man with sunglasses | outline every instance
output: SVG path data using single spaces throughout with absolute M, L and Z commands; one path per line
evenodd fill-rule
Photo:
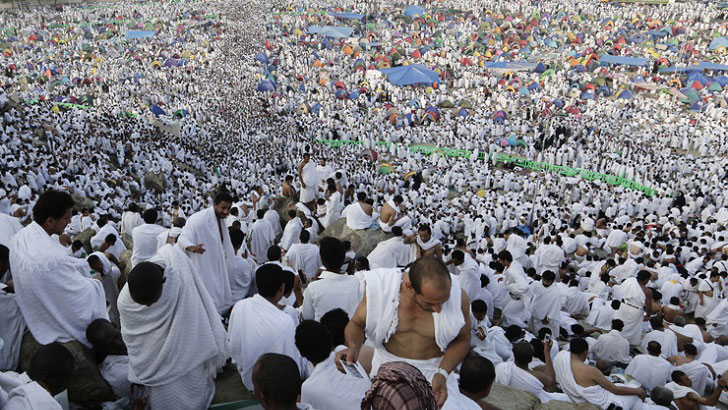
M 351 364 L 356 362 L 366 337 L 376 348 L 372 359 L 371 376 L 375 375 L 381 365 L 388 362 L 404 361 L 418 368 L 431 383 L 438 405 L 444 408 L 448 407 L 446 400 L 448 396 L 457 394 L 457 384 L 451 376 L 452 372 L 468 354 L 470 342 L 470 328 L 469 301 L 456 276 L 449 274 L 446 266 L 441 260 L 431 256 L 418 259 L 410 265 L 409 270 L 402 271 L 396 268 L 376 269 L 365 274 L 366 293 L 345 330 L 347 348 L 337 354 L 337 367 L 341 359 Z

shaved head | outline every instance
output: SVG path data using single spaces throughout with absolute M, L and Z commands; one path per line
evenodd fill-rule
M 433 282 L 434 285 L 445 287 L 445 286 L 449 287 L 451 283 L 450 275 L 445 264 L 440 259 L 430 256 L 426 256 L 417 260 L 410 266 L 409 273 L 409 277 L 413 288 L 417 294 L 422 293 L 422 286 L 424 282 Z

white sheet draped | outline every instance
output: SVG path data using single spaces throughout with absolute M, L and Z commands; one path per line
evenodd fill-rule
M 203 244 L 205 252 L 201 254 L 186 252 L 193 264 L 197 272 L 201 275 L 204 287 L 212 298 L 219 313 L 224 314 L 232 305 L 232 297 L 227 268 L 226 259 L 234 256 L 234 252 L 228 231 L 224 226 L 223 222 L 217 219 L 212 206 L 194 214 L 189 218 L 178 239 L 182 249 L 199 244 Z
M 41 226 L 33 222 L 15 235 L 10 245 L 10 262 L 18 304 L 25 320 L 35 339 L 43 345 L 56 341 L 65 342 L 77 340 L 89 347 L 92 347 L 86 338 L 85 329 L 93 320 L 101 318 L 108 320 L 104 292 L 101 281 L 83 276 L 88 274 L 89 267 L 86 261 L 69 256 L 66 249 L 50 236 L 46 232 Z
M 301 368 L 302 360 L 294 342 L 295 326 L 292 318 L 257 293 L 255 296 L 237 302 L 232 311 L 229 322 L 228 334 L 231 356 L 241 376 L 244 385 L 251 391 L 253 390 L 252 377 L 252 368 L 259 357 L 266 353 L 277 353 L 290 356 Z
M 160 249 L 158 256 L 150 261 L 164 267 L 165 281 L 160 299 L 150 306 L 138 304 L 132 299 L 127 285 L 122 289 L 118 302 L 121 319 L 122 335 L 128 350 L 130 381 L 148 386 L 164 386 L 173 383 L 201 365 L 206 367 L 206 376 L 211 381 L 217 370 L 221 368 L 229 357 L 224 328 L 211 298 L 204 288 L 201 277 L 179 245 L 166 245 Z M 193 403 L 202 403 L 201 398 L 192 396 L 192 391 L 188 397 L 180 397 L 180 403 L 188 400 Z

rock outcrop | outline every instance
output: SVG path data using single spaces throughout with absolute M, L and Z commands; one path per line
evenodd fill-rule
M 538 405 L 540 405 L 540 400 L 534 395 L 528 392 L 508 386 L 494 383 L 489 394 L 485 399 L 486 402 L 502 410 L 529 410 L 533 409 Z
M 85 251 L 89 256 L 93 251 L 90 241 L 96 234 L 95 230 L 88 228 L 80 233 L 75 235 L 72 239 L 73 241 L 78 240 L 82 243 Z
M 144 184 L 146 188 L 154 191 L 157 193 L 161 193 L 165 191 L 166 185 L 163 174 L 161 173 L 155 173 L 150 171 L 144 174 Z
M 75 360 L 74 376 L 70 382 L 68 393 L 69 401 L 85 409 L 99 408 L 102 402 L 115 400 L 112 389 L 102 377 L 99 371 L 91 350 L 78 341 L 70 341 L 62 345 L 72 354 Z M 27 371 L 34 354 L 41 345 L 35 340 L 30 332 L 26 332 L 22 340 L 20 356 L 20 366 L 23 371 Z
M 328 236 L 337 238 L 343 241 L 347 240 L 351 242 L 352 248 L 358 256 L 367 256 L 376 246 L 380 242 L 392 238 L 392 234 L 386 233 L 379 229 L 352 230 L 347 227 L 345 218 L 341 218 L 329 226 L 326 230 L 319 234 L 319 239 Z

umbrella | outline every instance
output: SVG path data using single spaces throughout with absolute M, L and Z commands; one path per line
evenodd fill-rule
M 165 115 L 165 111 L 157 105 L 154 105 L 150 107 L 150 108 L 152 112 L 155 116 Z

